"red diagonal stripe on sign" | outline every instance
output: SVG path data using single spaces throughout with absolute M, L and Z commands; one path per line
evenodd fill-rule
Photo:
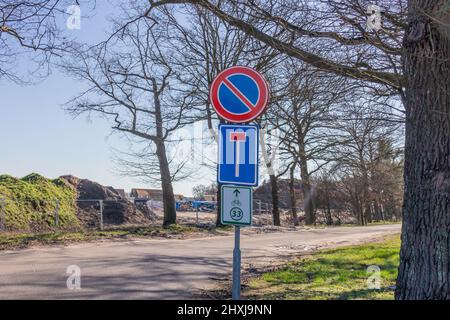
M 239 89 L 226 78 L 223 81 L 224 83 L 236 96 L 242 102 L 250 109 L 248 110 L 253 110 L 255 107 Z

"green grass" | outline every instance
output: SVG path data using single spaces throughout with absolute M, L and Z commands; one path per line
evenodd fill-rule
M 43 245 L 66 244 L 77 242 L 90 241 L 106 239 L 153 238 L 166 238 L 176 236 L 183 236 L 196 233 L 205 233 L 220 234 L 227 231 L 227 228 L 202 228 L 186 225 L 172 225 L 167 227 L 155 226 L 138 226 L 116 227 L 102 231 L 90 230 L 46 232 L 42 233 L 0 233 L 0 250 L 11 250 L 21 248 L 26 248 L 35 245 Z
M 249 280 L 249 286 L 244 293 L 246 297 L 254 299 L 310 299 L 314 300 L 333 299 L 394 299 L 394 293 L 392 287 L 395 283 L 399 261 L 400 238 L 396 237 L 387 239 L 379 243 L 348 247 L 320 252 L 292 263 L 276 271 L 268 272 L 257 278 Z M 377 265 L 381 270 L 381 289 L 368 289 L 367 280 L 372 273 L 367 273 L 367 268 L 372 265 Z
M 59 203 L 59 229 L 71 229 L 79 227 L 79 222 L 76 215 L 76 191 L 62 180 L 58 179 L 53 180 L 47 179 L 37 174 L 31 174 L 23 178 L 19 179 L 6 175 L 0 175 L 0 198 L 6 200 L 4 208 L 5 212 L 5 226 L 7 230 L 14 231 L 20 230 L 25 231 L 38 231 L 51 230 L 56 227 L 54 216 L 57 200 Z

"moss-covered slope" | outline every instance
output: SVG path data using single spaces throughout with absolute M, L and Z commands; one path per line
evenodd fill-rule
M 7 230 L 24 230 L 37 231 L 48 230 L 56 227 L 54 218 L 57 205 L 59 202 L 59 228 L 72 228 L 80 226 L 76 214 L 76 190 L 61 179 L 49 180 L 37 174 L 31 174 L 21 179 L 19 179 L 6 175 L 0 175 L 0 198 L 5 200 L 4 206 L 5 212 L 5 224 Z

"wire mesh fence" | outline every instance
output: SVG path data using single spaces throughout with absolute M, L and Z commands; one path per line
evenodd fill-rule
M 28 200 L 10 199 L 0 198 L 0 232 L 11 231 L 24 231 L 37 232 L 80 229 L 103 230 L 114 227 L 118 227 L 131 225 L 136 226 L 143 226 L 162 225 L 164 214 L 163 203 L 155 200 L 145 201 L 135 201 L 127 199 L 113 199 L 109 200 L 101 199 L 84 199 L 70 200 L 64 199 Z M 217 219 L 217 205 L 205 204 L 196 205 L 183 203 L 183 205 L 177 205 L 177 222 L 181 224 L 200 226 L 215 226 Z M 255 199 L 253 206 L 253 211 L 255 225 L 273 225 L 271 204 Z
M 2 198 L 0 198 L 0 231 L 9 231 L 22 230 L 41 231 L 49 229 L 68 228 L 77 227 L 76 211 L 68 209 L 67 203 L 62 203 L 62 200 L 57 199 L 53 200 L 13 200 Z

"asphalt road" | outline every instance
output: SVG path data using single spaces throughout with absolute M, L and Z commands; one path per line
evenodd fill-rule
M 154 240 L 112 241 L 76 244 L 63 247 L 43 247 L 0 253 L 0 299 L 171 299 L 192 298 L 199 290 L 214 287 L 219 279 L 230 275 L 231 271 L 233 236 L 219 236 L 216 237 L 181 240 Z M 282 261 L 290 256 L 322 247 L 333 247 L 370 241 L 381 236 L 400 232 L 400 225 L 385 225 L 365 227 L 344 227 L 255 234 L 242 234 L 242 258 L 244 266 L 261 265 Z M 70 265 L 77 265 L 81 271 L 81 289 L 68 289 L 67 282 L 69 275 L 65 273 Z

